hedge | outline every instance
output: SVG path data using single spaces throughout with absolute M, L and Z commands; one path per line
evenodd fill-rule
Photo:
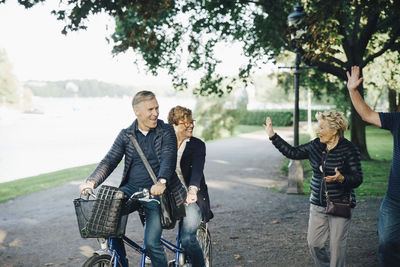
M 229 110 L 229 114 L 233 116 L 238 123 L 236 124 L 247 125 L 263 125 L 267 116 L 271 117 L 274 126 L 289 126 L 293 125 L 293 110 Z M 299 121 L 307 121 L 307 110 L 300 110 L 299 117 Z M 312 110 L 312 121 L 316 121 L 315 114 L 322 110 Z

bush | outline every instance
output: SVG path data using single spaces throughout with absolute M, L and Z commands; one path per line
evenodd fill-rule
M 196 125 L 195 130 L 197 135 L 206 141 L 218 139 L 222 137 L 227 137 L 233 135 L 234 128 L 237 124 L 234 118 L 232 113 L 229 113 L 227 109 L 224 109 L 224 102 L 219 98 L 210 96 L 208 97 L 203 97 L 198 99 L 194 112 L 194 116 L 196 117 Z

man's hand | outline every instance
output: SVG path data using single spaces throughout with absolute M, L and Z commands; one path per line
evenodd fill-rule
M 94 188 L 94 182 L 92 181 L 86 181 L 88 182 L 83 182 L 79 187 L 79 189 L 82 195 L 86 196 L 88 195 L 88 191 L 89 191 L 93 192 Z
M 338 168 L 335 168 L 335 175 L 331 176 L 328 176 L 324 177 L 325 181 L 329 183 L 331 182 L 335 182 L 336 181 L 342 183 L 344 179 L 344 176 L 339 172 Z
M 187 194 L 187 197 L 185 203 L 187 205 L 197 202 L 197 189 L 194 189 L 190 188 Z
M 268 136 L 271 137 L 275 135 L 275 133 L 272 126 L 272 122 L 270 118 L 271 117 L 267 117 L 266 122 L 264 126 L 265 129 Z
M 360 71 L 359 66 L 352 66 L 351 69 L 351 75 L 347 70 L 346 74 L 348 79 L 347 83 L 347 87 L 350 93 L 355 90 L 361 84 L 363 80 L 363 78 L 360 78 Z
M 154 196 L 158 196 L 163 194 L 166 188 L 166 184 L 164 183 L 158 182 L 152 186 L 150 190 L 151 195 Z

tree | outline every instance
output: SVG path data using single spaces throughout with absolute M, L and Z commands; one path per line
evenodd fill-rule
M 345 72 L 353 65 L 357 65 L 363 68 L 377 58 L 381 56 L 386 52 L 391 50 L 395 51 L 399 50 L 400 44 L 400 22 L 398 19 L 398 13 L 400 10 L 400 1 L 375 1 L 369 0 L 347 1 L 307 1 L 306 5 L 309 15 L 309 17 L 306 23 L 309 27 L 307 36 L 305 37 L 306 45 L 306 52 L 303 57 L 308 64 L 316 66 L 320 71 L 334 75 L 344 82 L 347 78 Z M 366 148 L 365 135 L 365 125 L 352 106 L 351 121 L 351 141 L 356 144 L 360 150 L 361 158 L 365 160 L 370 159 Z M 364 89 L 362 85 L 358 89 L 363 97 L 364 95 Z
M 116 32 L 111 36 L 115 44 L 113 52 L 118 53 L 131 49 L 141 55 L 148 69 L 155 75 L 160 68 L 166 68 L 173 77 L 173 82 L 176 88 L 187 88 L 184 72 L 187 68 L 201 72 L 200 84 L 196 91 L 200 94 L 221 94 L 232 91 L 232 87 L 228 85 L 225 89 L 220 86 L 225 79 L 215 71 L 219 61 L 213 49 L 218 42 L 243 42 L 243 53 L 250 58 L 248 64 L 238 71 L 238 77 L 246 82 L 252 69 L 257 63 L 276 58 L 282 51 L 290 48 L 291 43 L 288 39 L 287 24 L 287 15 L 292 12 L 297 0 L 162 0 L 121 0 L 117 1 L 99 0 L 68 0 L 66 9 L 62 7 L 54 12 L 58 19 L 67 21 L 63 33 L 86 28 L 84 22 L 91 15 L 101 12 L 105 12 L 116 18 Z M 362 68 L 389 50 L 399 50 L 400 21 L 398 17 L 400 10 L 400 0 L 340 0 L 334 1 L 302 0 L 309 18 L 306 19 L 307 33 L 304 38 L 304 50 L 303 59 L 307 64 L 315 66 L 317 70 L 340 80 L 342 93 L 347 94 L 344 84 L 346 72 L 353 65 L 358 65 Z M 351 139 L 359 148 L 362 159 L 370 159 L 366 148 L 365 125 L 352 107 L 351 118 Z M 44 0 L 19 0 L 20 4 L 29 7 Z M 331 80 L 329 76 L 317 74 L 322 80 Z M 364 88 L 360 85 L 359 92 L 364 96 Z
M 16 76 L 12 72 L 12 66 L 7 57 L 5 50 L 0 50 L 0 104 L 14 104 L 18 103 L 19 98 L 18 93 L 18 82 Z

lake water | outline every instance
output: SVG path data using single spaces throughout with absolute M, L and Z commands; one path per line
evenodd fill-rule
M 12 110 L 0 108 L 0 183 L 26 177 L 77 166 L 99 162 L 108 151 L 120 130 L 129 126 L 135 118 L 131 105 L 131 98 L 40 98 L 34 97 L 34 107 L 40 110 L 44 114 L 25 114 Z M 160 107 L 160 119 L 166 120 L 170 108 L 176 105 L 181 105 L 193 109 L 197 101 L 193 98 L 163 97 L 157 97 Z

